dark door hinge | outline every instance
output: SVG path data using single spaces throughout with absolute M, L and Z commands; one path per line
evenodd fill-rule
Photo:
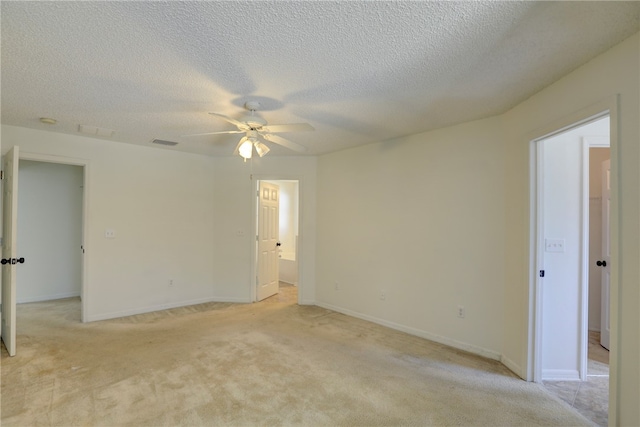
M 545 277 L 545 270 L 540 270 L 539 273 L 539 277 Z

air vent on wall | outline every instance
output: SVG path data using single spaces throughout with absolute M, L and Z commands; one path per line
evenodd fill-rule
M 156 139 L 155 138 L 152 142 L 152 143 L 161 145 L 170 146 L 174 146 L 179 144 L 176 142 L 164 140 Z

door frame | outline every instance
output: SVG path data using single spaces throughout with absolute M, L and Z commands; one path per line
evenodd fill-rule
M 544 243 L 540 241 L 542 234 L 542 218 L 539 214 L 541 195 L 542 163 L 539 150 L 540 141 L 604 117 L 608 115 L 610 124 L 610 141 L 612 177 L 612 185 L 611 189 L 612 207 L 610 232 L 612 259 L 617 259 L 619 241 L 617 217 L 619 204 L 618 199 L 618 110 L 619 96 L 615 95 L 558 120 L 528 135 L 530 167 L 529 212 L 529 288 L 526 380 L 540 383 L 542 367 L 541 347 L 542 341 L 542 285 L 538 273 L 542 268 L 541 261 L 543 257 Z M 618 321 L 616 316 L 611 315 L 611 347 L 609 408 L 614 408 L 617 397 L 615 393 L 617 369 L 616 361 L 618 345 L 617 339 Z M 611 278 L 610 314 L 618 313 L 618 264 L 612 261 Z M 585 306 L 586 293 L 583 280 L 582 301 L 582 329 L 587 326 L 584 321 L 587 315 L 588 306 Z
M 257 238 L 252 236 L 257 236 L 258 214 L 258 194 L 260 181 L 298 181 L 298 244 L 296 249 L 298 282 L 298 290 L 297 303 L 300 304 L 304 299 L 303 264 L 304 245 L 303 226 L 303 208 L 302 210 L 304 196 L 303 185 L 304 181 L 302 177 L 295 175 L 252 174 L 251 177 L 251 237 L 251 265 L 252 267 L 250 285 L 250 297 L 251 302 L 257 302 L 257 263 L 258 243 Z
M 88 275 L 88 268 L 90 252 L 87 247 L 90 247 L 88 234 L 90 218 L 89 211 L 89 205 L 90 185 L 89 174 L 90 162 L 86 159 L 27 152 L 21 150 L 19 154 L 20 161 L 25 160 L 47 163 L 69 165 L 82 167 L 83 171 L 83 190 L 82 213 L 82 247 L 84 253 L 81 259 L 81 284 L 80 288 L 81 296 L 81 321 L 84 323 L 88 321 L 88 302 L 89 288 L 87 279 Z

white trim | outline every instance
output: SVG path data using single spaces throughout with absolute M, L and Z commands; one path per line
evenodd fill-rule
M 317 306 L 344 314 L 353 317 L 368 321 L 396 330 L 436 342 L 441 344 L 498 361 L 502 361 L 502 355 L 498 352 L 490 350 L 477 346 L 451 339 L 445 337 L 407 326 L 350 310 L 330 304 L 318 302 Z
M 252 302 L 244 298 L 232 298 L 208 297 L 207 298 L 203 298 L 179 302 L 173 303 L 163 304 L 142 308 L 131 309 L 105 313 L 88 317 L 87 322 L 106 320 L 153 312 L 182 307 L 213 302 L 247 303 Z
M 582 381 L 578 370 L 560 370 L 546 369 L 542 371 L 542 380 L 547 381 Z
M 543 301 L 543 295 L 544 277 L 541 278 L 539 272 L 544 269 L 544 204 L 543 177 L 544 165 L 542 159 L 544 159 L 544 145 L 541 140 L 535 143 L 536 149 L 536 159 L 535 190 L 536 197 L 534 204 L 536 211 L 535 243 L 536 247 L 534 259 L 534 270 L 533 275 L 535 283 L 534 301 Z M 542 338 L 543 320 L 543 308 L 541 303 L 535 305 L 534 319 L 535 343 L 541 343 Z M 540 382 L 542 379 L 542 370 L 541 363 L 534 365 L 534 370 L 533 377 L 535 382 Z M 535 356 L 534 360 L 542 361 L 542 346 L 538 344 L 535 348 Z
M 589 182 L 590 178 L 589 173 L 589 141 L 583 137 L 581 155 L 581 167 L 582 171 L 581 182 L 581 193 L 580 198 L 581 210 L 580 267 L 580 275 L 579 280 L 580 284 L 579 297 L 579 327 L 580 331 L 579 340 L 579 364 L 578 368 L 579 374 L 579 378 L 584 381 L 587 381 L 588 352 L 588 312 L 589 308 L 588 304 L 589 288 L 588 277 L 589 279 Z
M 590 148 L 609 148 L 610 146 L 610 138 L 608 137 L 597 137 L 592 136 L 588 137 L 584 137 L 583 140 L 588 144 Z
M 88 271 L 90 252 L 89 232 L 88 234 L 90 219 L 89 205 L 90 193 L 90 161 L 87 159 L 62 156 L 58 156 L 46 154 L 20 151 L 19 156 L 20 160 L 38 161 L 48 163 L 71 165 L 83 167 L 83 190 L 82 235 L 82 247 L 84 251 L 81 261 L 81 267 L 82 271 L 81 278 L 81 322 L 89 322 L 88 303 L 89 298 Z

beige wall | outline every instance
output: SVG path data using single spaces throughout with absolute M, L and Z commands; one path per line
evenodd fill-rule
M 501 119 L 491 118 L 436 131 L 322 156 L 318 167 L 318 219 L 317 298 L 318 304 L 490 357 L 500 359 L 502 339 L 505 239 L 504 217 L 506 208 L 503 187 L 505 157 L 502 140 L 495 138 Z M 466 318 L 456 317 L 459 304 L 465 307 Z

